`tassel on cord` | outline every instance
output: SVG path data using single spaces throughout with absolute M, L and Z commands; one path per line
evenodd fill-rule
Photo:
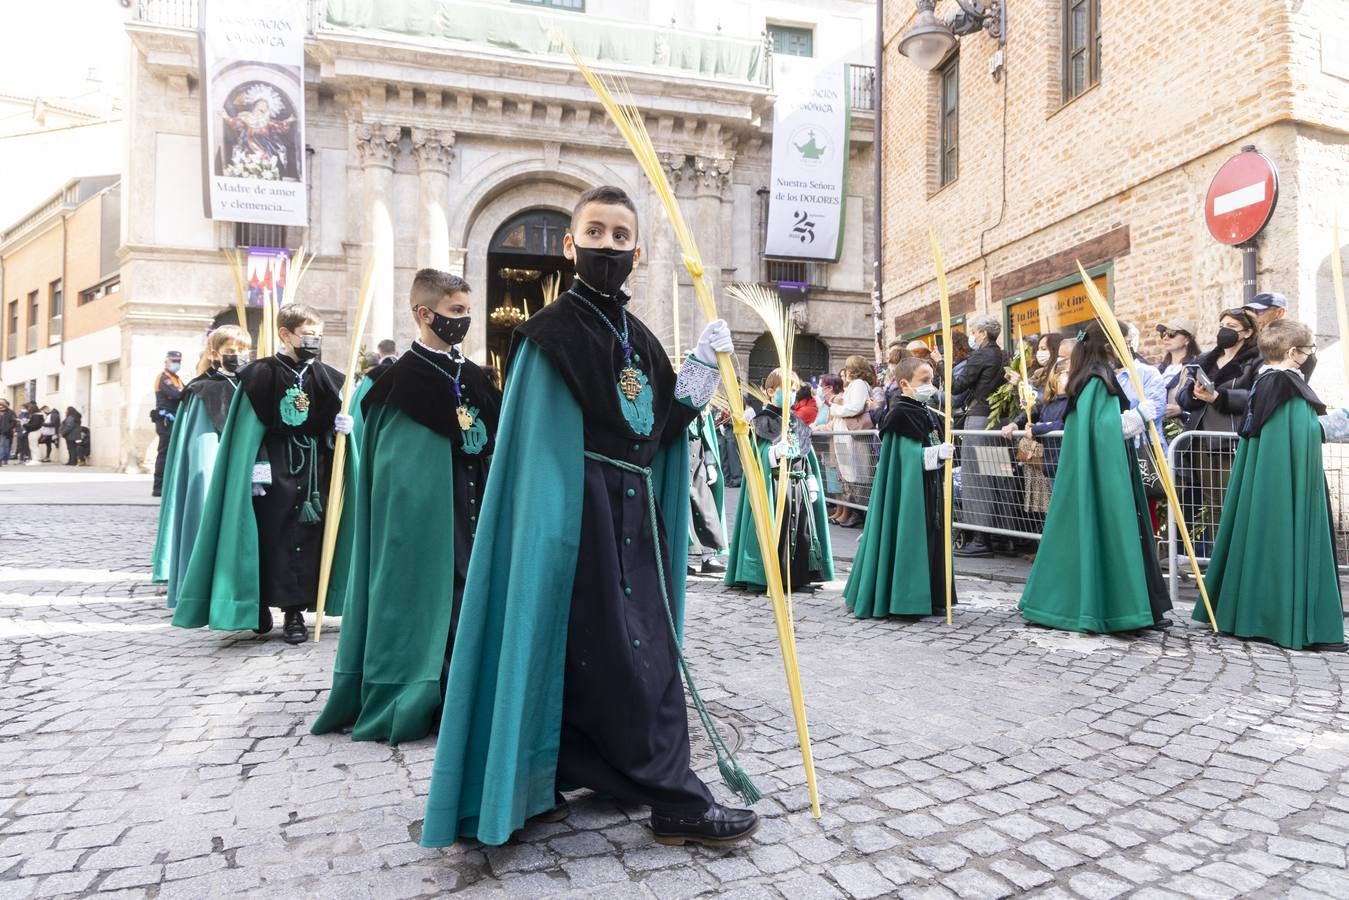
M 292 436 L 291 441 L 289 467 L 292 475 L 296 475 L 308 469 L 306 498 L 301 506 L 298 519 L 301 524 L 310 525 L 320 524 L 323 509 L 317 485 L 317 466 L 315 457 L 315 444 L 312 437 L 297 438 Z M 294 453 L 298 450 L 299 462 L 296 465 Z

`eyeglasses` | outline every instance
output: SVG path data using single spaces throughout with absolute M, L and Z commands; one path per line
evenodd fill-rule
M 1254 326 L 1257 320 L 1256 316 L 1248 310 L 1241 308 L 1235 308 L 1223 311 L 1219 318 L 1228 317 L 1239 319 L 1245 322 L 1250 326 Z

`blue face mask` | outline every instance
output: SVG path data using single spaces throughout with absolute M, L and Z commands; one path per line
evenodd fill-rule
M 783 393 L 781 389 L 779 389 L 774 393 L 773 404 L 779 408 L 782 408 L 783 402 Z

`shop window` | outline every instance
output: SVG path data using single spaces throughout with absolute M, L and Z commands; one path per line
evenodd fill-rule
M 1076 279 L 1068 284 L 1050 288 L 1034 296 L 1006 303 L 1008 325 L 1004 330 L 1004 344 L 1009 347 L 1013 345 L 1018 334 L 1027 337 L 1057 332 L 1066 337 L 1074 337 L 1078 329 L 1094 317 L 1093 309 L 1082 282 Z M 1092 276 L 1092 281 L 1104 296 L 1108 296 L 1108 277 L 1104 274 Z

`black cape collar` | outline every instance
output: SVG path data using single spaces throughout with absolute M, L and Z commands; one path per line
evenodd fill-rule
M 1326 407 L 1302 377 L 1294 372 L 1278 369 L 1268 369 L 1258 375 L 1252 388 L 1246 415 L 1238 433 L 1243 437 L 1258 437 L 1264 426 L 1279 408 L 1287 402 L 1296 398 L 1301 398 L 1311 405 L 1318 416 L 1326 414 Z
M 399 409 L 419 424 L 449 439 L 456 453 L 462 452 L 462 435 L 457 416 L 458 405 L 449 376 L 455 375 L 447 358 L 441 363 L 436 352 L 422 348 L 417 348 L 401 355 L 373 385 L 362 400 L 362 411 L 368 420 L 375 405 L 386 405 Z M 500 414 L 501 396 L 484 371 L 472 361 L 464 357 L 459 376 L 463 402 L 476 409 L 488 433 L 488 444 L 479 456 L 492 453 Z
M 313 362 L 304 378 L 304 390 L 310 401 L 309 414 L 304 423 L 296 427 L 285 426 L 280 420 L 280 401 L 287 391 L 296 384 L 297 374 L 303 365 L 277 356 L 266 356 L 258 359 L 241 370 L 239 374 L 240 387 L 245 391 L 257 417 L 266 428 L 324 437 L 332 431 L 334 418 L 340 411 L 341 372 L 319 361 Z
M 883 433 L 894 433 L 926 445 L 937 426 L 936 421 L 929 407 L 914 399 L 899 393 L 883 418 L 880 429 Z
M 515 329 L 511 351 L 512 357 L 523 338 L 531 341 L 546 354 L 582 408 L 587 428 L 637 441 L 660 441 L 673 397 L 675 375 L 661 343 L 637 316 L 628 311 L 629 341 L 634 354 L 633 365 L 646 375 L 653 394 L 654 425 L 649 435 L 637 435 L 624 418 L 618 402 L 617 383 L 623 364 L 623 350 L 610 328 L 622 333 L 622 315 L 629 298 L 624 292 L 608 298 L 576 280 L 568 291 Z M 603 322 L 581 298 L 590 302 L 608 320 Z
M 1104 383 L 1107 393 L 1117 398 L 1122 412 L 1129 408 L 1129 401 L 1119 384 L 1117 374 L 1105 366 L 1096 366 L 1091 371 L 1088 377 L 1082 383 L 1082 389 L 1083 393 L 1093 377 L 1100 378 Z M 1065 418 L 1075 410 L 1078 394 L 1070 395 L 1065 413 Z

